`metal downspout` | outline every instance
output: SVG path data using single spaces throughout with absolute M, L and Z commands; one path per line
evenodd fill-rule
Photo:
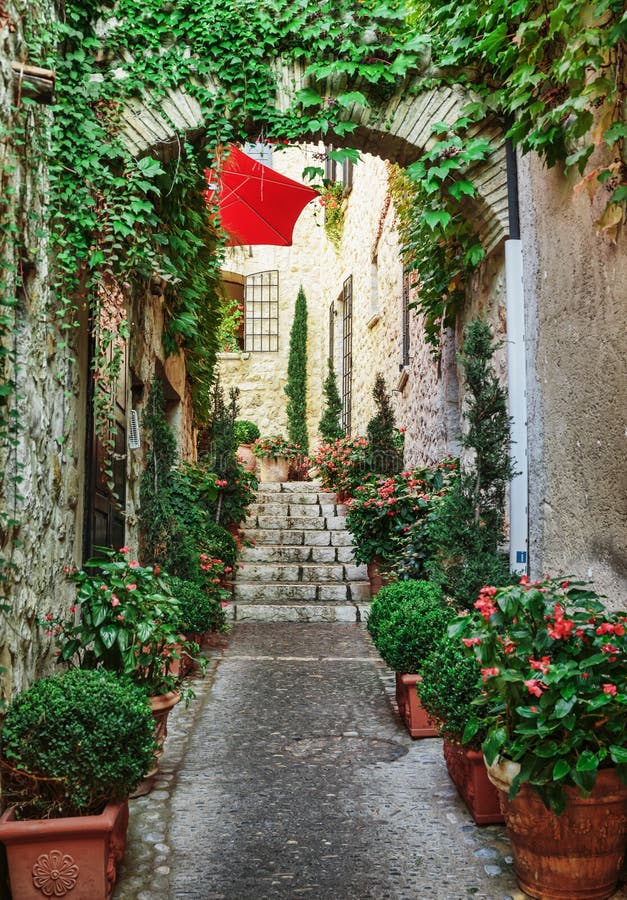
M 520 573 L 528 573 L 528 536 L 529 532 L 528 511 L 528 433 L 524 294 L 522 248 L 520 233 L 516 152 L 511 141 L 506 139 L 506 152 L 509 219 L 509 238 L 505 243 L 505 262 L 509 412 L 511 419 L 512 458 L 516 475 L 510 480 L 510 570 Z

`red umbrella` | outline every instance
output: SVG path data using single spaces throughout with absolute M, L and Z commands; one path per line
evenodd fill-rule
M 228 155 L 217 177 L 218 202 L 222 227 L 229 236 L 228 245 L 274 245 L 291 246 L 294 225 L 305 205 L 319 196 L 318 192 L 277 172 L 247 156 L 232 144 Z M 207 176 L 209 182 L 215 181 L 215 175 L 208 171 Z

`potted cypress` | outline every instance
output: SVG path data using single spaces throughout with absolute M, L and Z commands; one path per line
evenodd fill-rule
M 444 636 L 435 646 L 422 665 L 421 673 L 422 677 L 416 688 L 421 704 L 433 721 L 438 724 L 439 733 L 443 738 L 443 752 L 449 774 L 477 825 L 500 823 L 504 821 L 496 788 L 489 780 L 480 744 L 485 736 L 487 725 L 479 726 L 470 740 L 465 744 L 463 738 L 469 722 L 477 717 L 478 710 L 475 701 L 480 698 L 482 685 L 479 668 L 475 660 L 465 655 L 459 640 Z
M 113 891 L 117 867 L 125 852 L 129 794 L 142 780 L 152 764 L 156 738 L 147 695 L 129 680 L 109 671 L 76 669 L 38 680 L 28 690 L 16 696 L 8 708 L 0 738 L 0 760 L 3 800 L 9 804 L 0 818 L 0 838 L 6 849 L 11 893 L 16 900 L 36 900 L 68 894 L 93 900 L 107 900 Z
M 396 696 L 400 714 L 411 736 L 417 738 L 437 736 L 438 730 L 420 704 L 416 688 L 421 676 L 422 665 L 436 643 L 445 633 L 448 625 L 455 616 L 455 612 L 447 603 L 439 587 L 426 581 L 405 581 L 383 586 L 372 602 L 367 627 L 375 646 L 384 660 L 396 673 Z

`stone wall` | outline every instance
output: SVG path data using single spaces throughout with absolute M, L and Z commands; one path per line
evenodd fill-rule
M 595 222 L 608 195 L 603 189 L 591 204 L 586 192 L 575 197 L 570 183 L 558 170 L 546 170 L 537 159 L 524 159 L 520 174 L 525 293 L 529 345 L 528 368 L 530 475 L 530 558 L 534 576 L 549 571 L 591 578 L 614 606 L 624 608 L 627 595 L 627 495 L 625 410 L 627 406 L 627 301 L 627 237 L 624 228 L 615 244 L 595 232 Z

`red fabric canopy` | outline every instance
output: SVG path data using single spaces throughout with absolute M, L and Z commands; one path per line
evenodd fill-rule
M 276 172 L 249 157 L 232 144 L 218 177 L 218 198 L 220 217 L 223 229 L 229 236 L 228 245 L 274 245 L 291 246 L 294 225 L 305 205 L 319 196 L 317 191 Z M 212 173 L 207 173 L 209 179 Z

